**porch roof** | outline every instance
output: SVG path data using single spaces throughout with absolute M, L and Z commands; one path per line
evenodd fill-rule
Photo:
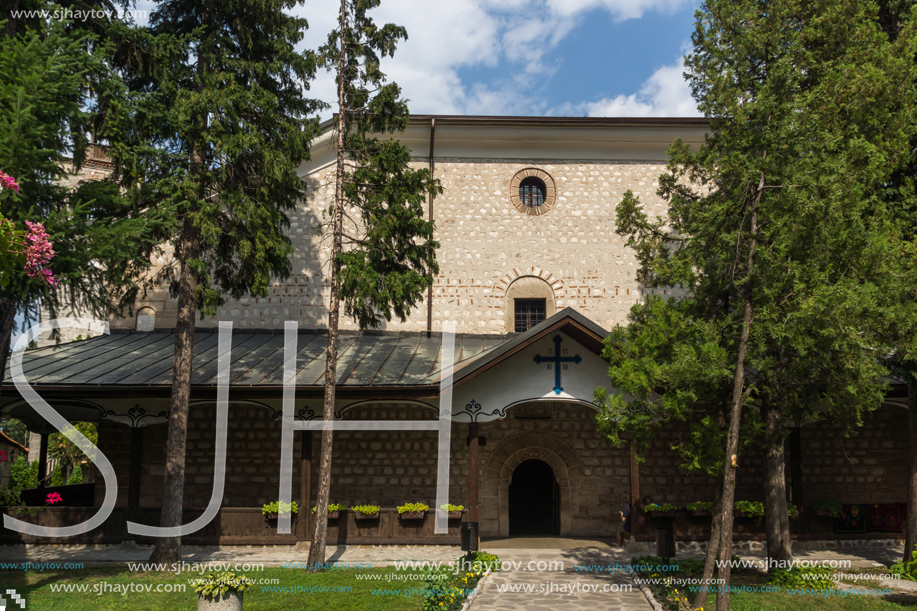
M 35 389 L 84 396 L 104 390 L 113 394 L 122 391 L 168 394 L 171 384 L 175 337 L 172 329 L 150 332 L 117 332 L 84 340 L 26 351 L 23 360 L 23 370 L 29 382 Z M 337 383 L 344 390 L 418 390 L 427 395 L 436 395 L 442 372 L 442 333 L 408 332 L 362 332 L 342 331 L 339 337 Z M 454 383 L 458 385 L 548 333 L 562 328 L 598 354 L 606 331 L 569 307 L 526 332 L 502 335 L 456 334 L 454 351 Z M 282 387 L 284 335 L 282 330 L 255 331 L 233 330 L 230 384 L 232 388 L 280 393 Z M 297 387 L 304 390 L 321 388 L 324 382 L 327 335 L 325 330 L 309 330 L 298 333 Z M 196 330 L 191 385 L 199 389 L 215 389 L 217 379 L 218 329 Z M 3 396 L 17 395 L 8 366 L 2 389 Z

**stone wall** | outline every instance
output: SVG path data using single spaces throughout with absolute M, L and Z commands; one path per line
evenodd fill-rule
M 550 464 L 561 489 L 561 533 L 568 536 L 613 536 L 618 513 L 628 501 L 630 482 L 628 448 L 615 448 L 595 429 L 593 409 L 563 402 L 521 405 L 508 410 L 506 419 L 479 424 L 479 434 L 487 440 L 480 450 L 480 516 L 482 536 L 507 535 L 507 492 L 514 467 L 532 457 Z M 906 428 L 898 425 L 904 411 L 889 405 L 867 416 L 862 430 L 843 442 L 832 427 L 820 424 L 804 427 L 802 467 L 808 503 L 821 497 L 834 497 L 846 503 L 888 503 L 905 501 Z M 370 504 L 392 507 L 411 501 L 435 505 L 437 435 L 435 431 L 337 431 L 334 437 L 331 501 L 347 505 Z M 280 466 L 280 424 L 267 409 L 231 403 L 224 507 L 258 507 L 277 498 Z M 674 426 L 658 434 L 641 468 L 641 494 L 682 507 L 693 501 L 712 500 L 715 478 L 685 474 L 671 445 L 680 433 Z M 214 405 L 193 405 L 189 421 L 185 495 L 185 507 L 206 507 L 213 486 Z M 165 423 L 144 429 L 141 507 L 159 507 L 163 481 L 166 428 Z M 119 483 L 118 506 L 127 504 L 130 449 L 130 428 L 104 420 L 99 423 L 99 446 L 115 467 Z M 468 505 L 468 424 L 452 424 L 449 502 Z M 432 408 L 406 403 L 402 404 L 369 404 L 346 411 L 346 420 L 434 420 Z M 763 457 L 754 448 L 741 456 L 736 500 L 763 500 Z M 320 435 L 313 432 L 312 499 L 317 495 Z M 299 499 L 300 434 L 295 433 L 293 499 Z M 98 504 L 104 491 L 101 477 L 96 474 Z
M 665 203 L 655 194 L 658 176 L 665 168 L 660 164 L 593 162 L 538 164 L 555 181 L 558 199 L 544 215 L 532 216 L 519 213 L 510 200 L 509 183 L 516 172 L 532 165 L 523 161 L 470 161 L 458 159 L 437 159 L 435 173 L 445 190 L 434 202 L 436 237 L 442 244 L 437 254 L 441 272 L 435 279 L 433 294 L 433 330 L 440 330 L 443 320 L 457 320 L 458 332 L 497 333 L 507 332 L 506 290 L 518 277 L 533 276 L 545 279 L 553 289 L 556 308 L 573 307 L 606 328 L 625 321 L 629 309 L 644 293 L 635 280 L 635 260 L 614 231 L 614 209 L 628 188 L 640 196 L 651 216 L 665 213 Z M 247 298 L 227 303 L 214 318 L 199 321 L 201 326 L 215 326 L 218 320 L 231 320 L 241 328 L 279 328 L 285 320 L 297 320 L 304 328 L 321 328 L 327 326 L 327 261 L 330 250 L 327 236 L 317 235 L 333 194 L 333 175 L 328 167 L 308 177 L 308 199 L 290 214 L 290 235 L 295 247 L 290 278 L 272 285 L 265 299 Z M 174 326 L 175 304 L 162 289 L 151 292 L 138 306 L 149 305 L 156 311 L 156 327 Z M 391 330 L 426 330 L 426 301 L 419 303 L 405 323 L 394 321 L 382 327 Z M 133 328 L 137 323 L 133 317 L 111 321 L 113 327 Z M 353 322 L 342 318 L 342 328 L 356 328 Z M 416 167 L 425 167 L 425 162 L 414 162 Z

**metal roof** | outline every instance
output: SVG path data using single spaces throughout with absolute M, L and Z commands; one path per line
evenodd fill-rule
M 113 333 L 79 341 L 27 351 L 23 360 L 23 370 L 30 384 L 38 388 L 44 386 L 115 387 L 170 386 L 174 351 L 174 332 L 166 331 Z M 378 333 L 341 332 L 338 343 L 337 385 L 361 387 L 436 384 L 440 367 L 442 334 L 382 332 Z M 231 387 L 282 386 L 284 336 L 282 332 L 256 332 L 234 331 L 232 337 Z M 297 386 L 321 386 L 324 381 L 327 335 L 324 331 L 299 333 L 297 357 Z M 218 331 L 197 330 L 195 335 L 192 380 L 192 386 L 216 386 Z M 457 334 L 455 345 L 455 363 L 458 368 L 507 342 L 509 336 Z M 6 369 L 5 386 L 12 383 L 10 370 Z
M 84 395 L 95 390 L 167 391 L 171 384 L 175 336 L 171 329 L 149 332 L 116 332 L 84 340 L 26 351 L 23 358 L 23 371 L 32 387 Z M 337 384 L 345 390 L 412 389 L 436 395 L 442 372 L 442 334 L 419 332 L 355 332 L 341 331 L 338 342 Z M 566 308 L 526 332 L 503 335 L 456 334 L 454 351 L 454 383 L 458 385 L 491 366 L 511 356 L 521 348 L 556 330 L 562 330 L 599 354 L 606 331 L 572 308 Z M 284 333 L 280 330 L 256 331 L 233 330 L 229 385 L 235 389 L 278 390 L 282 388 Z M 298 333 L 296 386 L 305 389 L 323 387 L 326 357 L 327 331 L 311 330 Z M 215 388 L 218 362 L 218 329 L 196 330 L 191 384 L 198 389 Z M 5 389 L 13 390 L 9 364 L 3 384 Z

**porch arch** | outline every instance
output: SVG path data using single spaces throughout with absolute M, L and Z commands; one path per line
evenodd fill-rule
M 560 494 L 559 523 L 559 536 L 568 536 L 573 533 L 572 525 L 573 509 L 571 505 L 571 491 L 573 487 L 583 485 L 582 460 L 574 449 L 563 440 L 543 433 L 526 432 L 506 440 L 492 452 L 484 471 L 481 492 L 481 505 L 484 515 L 497 515 L 496 532 L 482 523 L 482 534 L 509 537 L 509 488 L 514 470 L 524 461 L 532 459 L 541 460 L 550 466 L 557 481 Z

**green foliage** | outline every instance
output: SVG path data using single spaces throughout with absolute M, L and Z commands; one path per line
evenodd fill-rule
M 309 145 L 317 124 L 312 115 L 321 105 L 303 95 L 315 72 L 314 57 L 296 50 L 304 35 L 307 20 L 287 13 L 288 0 L 190 2 L 167 0 L 159 3 L 149 18 L 149 26 L 129 32 L 131 71 L 127 82 L 133 94 L 116 129 L 130 137 L 112 151 L 118 182 L 131 206 L 160 212 L 163 219 L 154 232 L 161 243 L 172 241 L 177 252 L 159 272 L 156 281 L 167 282 L 174 295 L 178 292 L 181 267 L 186 266 L 193 276 L 192 296 L 203 316 L 213 316 L 226 295 L 265 297 L 272 282 L 289 276 L 293 249 L 285 230 L 289 225 L 288 214 L 305 195 L 305 185 L 296 171 L 309 156 Z
M 833 588 L 833 569 L 829 567 L 817 566 L 807 566 L 795 565 L 788 569 L 772 568 L 768 570 L 767 582 L 780 586 L 784 589 L 789 588 L 801 588 L 816 590 L 823 590 Z
M 25 220 L 43 223 L 56 252 L 50 267 L 62 284 L 55 291 L 38 278 L 27 276 L 20 267 L 17 273 L 4 274 L 0 296 L 2 310 L 21 310 L 39 298 L 54 319 L 63 307 L 72 305 L 98 317 L 106 317 L 132 301 L 139 289 L 136 279 L 149 268 L 149 255 L 156 242 L 150 232 L 150 225 L 157 223 L 158 212 L 124 205 L 111 206 L 107 203 L 123 201 L 115 185 L 97 181 L 70 191 L 59 183 L 67 177 L 69 161 L 77 169 L 84 161 L 89 132 L 113 144 L 119 135 L 108 128 L 120 111 L 125 93 L 120 79 L 112 68 L 114 46 L 102 40 L 101 32 L 89 32 L 84 22 L 51 19 L 20 21 L 16 37 L 4 38 L 0 50 L 0 71 L 5 76 L 0 98 L 0 169 L 16 178 L 22 188 L 17 192 L 6 190 L 0 198 L 0 213 L 21 229 Z M 54 8 L 50 2 L 36 1 L 35 8 Z M 8 347 L 0 345 L 0 354 L 5 355 Z M 104 198 L 107 206 L 97 205 Z
M 50 476 L 49 483 L 50 486 L 60 486 L 64 484 L 64 481 L 60 463 L 55 465 Z
M 339 511 L 343 511 L 347 509 L 347 506 L 345 505 L 333 503 L 329 503 L 328 508 L 328 512 Z M 312 511 L 314 514 L 317 510 L 317 506 L 313 506 Z
M 654 503 L 649 503 L 651 504 L 646 505 L 644 509 L 645 512 L 664 512 L 673 511 L 677 510 L 677 506 L 667 503 L 658 504 Z
M 424 572 L 425 582 L 425 588 L 424 599 L 421 606 L 421 611 L 460 611 L 469 596 L 488 569 L 499 565 L 499 559 L 494 555 L 483 552 L 477 552 L 469 556 L 461 556 L 456 561 L 456 571 L 445 569 L 432 570 Z
M 687 504 L 686 509 L 689 511 L 703 511 L 712 512 L 714 508 L 713 502 L 703 502 L 700 501 Z
M 351 510 L 357 513 L 368 515 L 375 514 L 380 510 L 380 506 L 372 505 L 359 505 L 351 507 Z
M 20 491 L 26 489 L 38 488 L 38 461 L 29 462 L 24 455 L 20 455 L 11 465 L 11 488 Z
M 67 485 L 73 485 L 82 484 L 83 475 L 82 473 L 82 469 L 80 465 L 76 465 L 71 472 L 66 482 Z
M 380 0 L 365 0 L 344 5 L 344 13 L 318 53 L 320 62 L 336 74 L 339 97 L 337 127 L 342 133 L 342 155 L 346 160 L 341 167 L 340 201 L 331 202 L 329 211 L 333 220 L 340 206 L 354 207 L 356 213 L 352 219 L 348 208 L 347 231 L 341 226 L 332 227 L 332 233 L 340 232 L 343 240 L 335 258 L 335 277 L 339 284 L 346 315 L 355 319 L 361 328 L 377 326 L 395 316 L 403 321 L 431 285 L 438 270 L 435 253 L 438 244 L 433 238 L 434 223 L 425 219 L 425 203 L 443 191 L 439 181 L 433 178 L 428 169 L 411 169 L 411 151 L 394 139 L 375 137 L 379 134 L 402 133 L 409 119 L 408 108 L 396 83 L 388 83 L 380 68 L 380 59 L 393 56 L 398 42 L 408 37 L 405 28 L 392 24 L 376 25 L 367 13 L 380 5 Z
M 201 596 L 205 598 L 217 598 L 231 591 L 241 594 L 245 592 L 253 584 L 252 580 L 243 575 L 237 576 L 231 572 L 223 572 L 215 574 L 207 574 L 198 579 L 192 580 L 191 584 L 195 591 Z
M 464 510 L 464 505 L 456 505 L 448 503 L 441 506 L 440 509 L 447 512 L 460 511 Z
M 843 505 L 839 500 L 832 498 L 825 498 L 814 501 L 811 505 L 813 509 L 819 509 L 827 511 L 829 516 L 833 518 L 839 518 L 843 510 Z
M 744 501 L 740 500 L 735 502 L 733 506 L 736 511 L 739 511 L 749 517 L 763 517 L 765 513 L 764 503 L 757 501 Z
M 429 509 L 428 505 L 421 503 L 409 503 L 397 507 L 398 513 L 401 514 L 407 512 L 425 512 Z
M 263 505 L 262 512 L 264 514 L 275 513 L 273 514 L 298 513 L 299 508 L 297 502 L 294 501 L 288 504 L 280 501 L 275 501 Z
M 913 551 L 911 560 L 894 563 L 889 568 L 889 574 L 897 575 L 902 578 L 917 581 L 917 551 Z
M 29 433 L 28 428 L 18 419 L 2 416 L 0 419 L 0 430 L 11 439 L 27 447 Z
M 62 433 L 59 432 L 48 436 L 48 457 L 65 466 L 77 466 L 93 458 L 85 454 L 81 449 Z M 98 445 L 98 432 L 95 424 L 87 422 L 70 423 L 74 430 L 86 437 L 94 445 Z

